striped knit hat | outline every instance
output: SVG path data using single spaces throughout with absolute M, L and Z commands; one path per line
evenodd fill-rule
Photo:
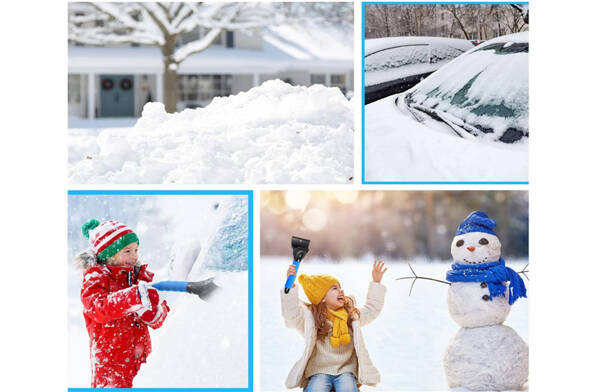
M 139 239 L 132 229 L 125 225 L 117 221 L 112 220 L 101 222 L 95 219 L 91 219 L 82 226 L 82 233 L 89 241 L 93 248 L 94 252 L 100 261 L 106 261 L 128 245 L 135 242 L 139 244 Z

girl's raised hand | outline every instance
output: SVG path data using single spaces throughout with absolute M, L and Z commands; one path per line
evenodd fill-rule
M 295 265 L 291 264 L 288 268 L 287 273 L 287 277 L 289 277 L 291 275 L 296 275 L 296 269 Z M 295 282 L 293 286 L 294 288 L 295 286 Z
M 385 269 L 384 266 L 385 266 L 383 262 L 375 260 L 373 264 L 372 273 L 373 282 L 380 283 L 382 278 L 384 274 L 387 270 L 387 266 Z

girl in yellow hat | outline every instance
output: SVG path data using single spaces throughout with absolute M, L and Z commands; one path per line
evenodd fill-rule
M 365 306 L 359 309 L 355 307 L 355 301 L 353 297 L 345 295 L 338 280 L 329 275 L 300 275 L 298 279 L 310 303 L 300 302 L 296 285 L 286 294 L 282 288 L 281 295 L 283 317 L 287 326 L 298 330 L 305 337 L 305 346 L 303 354 L 290 371 L 285 383 L 287 388 L 303 387 L 305 392 L 357 392 L 360 384 L 375 386 L 380 380 L 380 374 L 371 361 L 361 334 L 361 327 L 373 321 L 379 314 L 383 306 L 386 289 L 380 282 L 386 269 L 382 261 L 374 261 L 372 269 L 372 281 L 369 286 Z M 296 274 L 295 265 L 289 265 L 287 276 Z

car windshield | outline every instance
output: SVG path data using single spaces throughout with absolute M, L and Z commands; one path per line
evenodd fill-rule
M 453 61 L 417 85 L 404 96 L 404 101 L 408 107 L 435 119 L 459 128 L 476 137 L 508 143 L 526 141 L 529 135 L 528 120 L 528 42 L 494 42 L 483 46 Z M 425 119 L 422 114 L 417 119 Z

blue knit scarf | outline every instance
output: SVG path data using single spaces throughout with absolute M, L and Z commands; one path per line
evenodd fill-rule
M 520 297 L 526 298 L 526 289 L 523 280 L 518 273 L 510 268 L 505 266 L 505 262 L 501 257 L 498 261 L 473 265 L 466 265 L 454 263 L 451 266 L 452 270 L 447 272 L 446 280 L 450 282 L 486 282 L 490 293 L 490 300 L 499 296 L 505 296 L 506 287 L 502 283 L 509 281 L 509 297 L 508 302 L 510 306 Z

